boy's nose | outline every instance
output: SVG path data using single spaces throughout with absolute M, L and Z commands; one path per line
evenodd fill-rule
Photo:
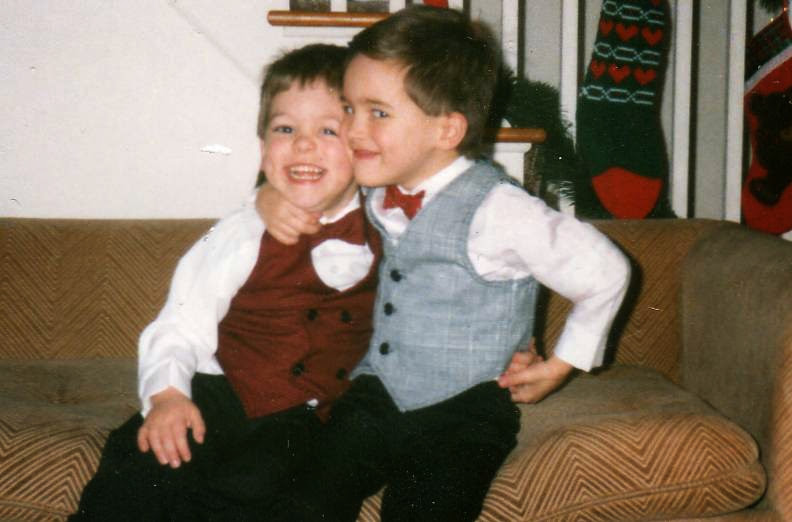
M 364 127 L 362 119 L 353 115 L 348 114 L 345 118 L 343 122 L 343 131 L 346 135 L 347 139 L 353 139 L 361 136 L 363 132 L 363 127 Z
M 310 137 L 303 134 L 299 134 L 301 135 L 296 136 L 294 143 L 295 148 L 300 151 L 310 150 L 314 148 L 315 144 L 314 140 Z

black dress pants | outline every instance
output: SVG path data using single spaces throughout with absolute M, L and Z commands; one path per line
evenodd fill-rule
M 102 455 L 97 473 L 84 489 L 78 510 L 69 520 L 76 521 L 132 521 L 271 520 L 269 514 L 283 497 L 285 488 L 290 488 L 297 473 L 312 460 L 311 455 L 322 423 L 310 408 L 302 406 L 257 419 L 248 419 L 239 400 L 224 376 L 197 374 L 192 381 L 193 400 L 201 412 L 207 428 L 204 444 L 197 444 L 188 433 L 192 460 L 175 469 L 159 464 L 152 452 L 141 453 L 137 447 L 137 433 L 144 420 L 138 413 L 110 434 Z
M 323 433 L 322 454 L 293 488 L 291 500 L 295 521 L 354 521 L 365 498 L 385 487 L 381 516 L 384 522 L 454 521 L 460 522 L 477 519 L 490 484 L 505 458 L 514 447 L 519 426 L 519 411 L 510 399 L 509 392 L 498 387 L 495 382 L 481 384 L 439 404 L 407 412 L 399 410 L 378 378 L 371 376 L 360 376 L 333 407 L 331 418 Z

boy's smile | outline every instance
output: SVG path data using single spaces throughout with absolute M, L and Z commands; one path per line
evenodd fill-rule
M 311 212 L 322 212 L 329 217 L 343 207 L 356 192 L 357 187 L 353 180 L 349 151 L 340 136 L 341 125 L 344 115 L 338 93 L 329 89 L 324 82 L 319 81 L 303 86 L 295 83 L 288 90 L 278 93 L 273 99 L 264 138 L 261 143 L 262 167 L 269 183 L 294 205 Z
M 296 165 L 289 168 L 289 172 L 290 176 L 295 183 L 304 182 L 308 183 L 318 181 L 322 176 L 325 170 L 317 166 L 307 165 Z
M 412 188 L 453 161 L 458 155 L 455 149 L 450 150 L 443 144 L 446 116 L 429 116 L 408 95 L 404 84 L 407 69 L 394 60 L 376 60 L 364 55 L 357 55 L 350 62 L 345 72 L 343 89 L 346 114 L 344 122 L 344 131 L 352 152 L 355 178 L 361 185 L 374 186 L 397 184 L 407 188 Z

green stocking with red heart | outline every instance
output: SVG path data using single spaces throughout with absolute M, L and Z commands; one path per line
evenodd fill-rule
M 659 100 L 667 60 L 668 32 L 668 0 L 604 0 L 592 56 L 579 96 L 577 115 L 577 140 L 579 151 L 598 202 L 612 216 L 619 218 L 641 218 L 658 214 L 658 209 L 668 209 L 666 198 L 668 171 L 668 163 L 664 139 L 660 123 Z

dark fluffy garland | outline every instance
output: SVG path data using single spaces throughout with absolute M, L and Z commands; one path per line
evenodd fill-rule
M 548 136 L 545 142 L 537 146 L 534 168 L 541 184 L 538 196 L 544 196 L 547 189 L 552 188 L 555 192 L 574 204 L 576 215 L 581 218 L 596 219 L 612 218 L 611 214 L 603 207 L 594 191 L 584 165 L 576 150 L 575 143 L 570 131 L 571 126 L 562 113 L 559 93 L 556 88 L 545 83 L 516 77 L 509 72 L 500 84 L 496 97 L 497 103 L 492 114 L 491 126 L 498 127 L 502 118 L 514 127 L 544 128 Z M 666 187 L 656 206 L 647 218 L 674 217 L 667 198 Z
M 581 159 L 576 150 L 575 142 L 570 131 L 571 125 L 562 113 L 559 93 L 556 88 L 546 83 L 514 77 L 510 72 L 500 84 L 500 88 L 496 98 L 499 102 L 494 111 L 495 123 L 505 119 L 513 127 L 543 128 L 547 135 L 546 141 L 536 147 L 536 154 L 533 167 L 540 184 L 537 195 L 546 199 L 552 204 L 553 197 L 547 194 L 548 190 L 563 197 L 574 205 L 576 215 L 585 218 L 610 218 L 611 216 L 601 205 L 592 187 Z
M 496 98 L 500 104 L 496 109 L 496 118 L 503 118 L 513 127 L 545 128 L 547 140 L 536 148 L 535 169 L 542 184 L 543 191 L 549 185 L 566 198 L 575 201 L 575 182 L 582 174 L 582 167 L 570 131 L 570 125 L 563 117 L 560 106 L 560 97 L 557 89 L 548 84 L 515 77 L 509 74 L 501 84 L 500 91 Z
M 759 4 L 763 6 L 767 10 L 771 12 L 776 12 L 780 11 L 783 7 L 783 0 L 759 0 Z

